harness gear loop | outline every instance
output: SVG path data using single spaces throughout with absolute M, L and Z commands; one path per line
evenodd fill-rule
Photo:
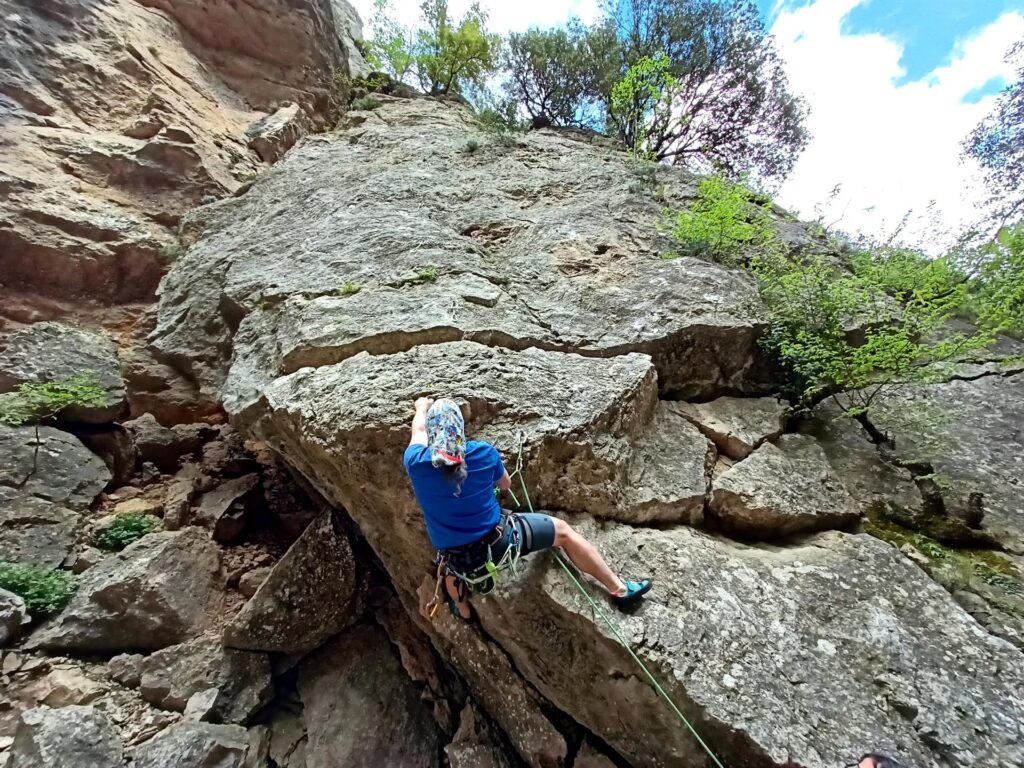
M 457 552 L 450 550 L 443 550 L 438 553 L 439 579 L 442 567 L 445 574 L 451 575 L 463 583 L 475 594 L 488 594 L 499 581 L 499 574 L 507 570 L 511 572 L 513 578 L 519 577 L 518 564 L 521 553 L 522 539 L 519 527 L 514 518 L 514 512 L 505 517 L 504 525 L 499 527 L 500 535 L 503 539 L 505 532 L 505 526 L 509 527 L 509 542 L 498 562 L 494 563 L 492 542 L 487 543 L 487 557 L 483 564 L 467 572 L 462 572 L 452 565 L 453 553 L 458 557 Z
M 593 598 L 585 587 L 568 566 L 556 547 L 552 551 L 556 560 L 580 592 L 586 599 L 595 613 L 599 615 L 623 648 L 642 671 L 657 694 L 661 696 L 703 749 L 717 768 L 726 768 L 640 658 L 632 649 L 615 624 Z M 525 433 L 520 429 L 516 467 L 511 477 L 518 476 L 529 512 L 533 513 L 533 508 L 522 472 L 523 464 L 523 451 L 525 444 Z

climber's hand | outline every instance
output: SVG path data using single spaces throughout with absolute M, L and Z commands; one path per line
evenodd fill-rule
M 414 405 L 416 412 L 425 411 L 429 409 L 434 404 L 434 399 L 424 395 L 416 400 Z

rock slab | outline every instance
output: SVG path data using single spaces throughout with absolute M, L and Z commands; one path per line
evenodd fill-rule
M 27 612 L 24 601 L 21 597 L 6 590 L 0 588 L 0 647 L 6 646 L 10 642 L 16 639 L 21 633 L 23 629 L 31 620 Z
M 45 706 L 23 711 L 10 750 L 10 762 L 8 768 L 115 768 L 122 764 L 122 744 L 116 729 L 107 717 L 92 707 L 84 706 L 68 706 L 55 709 Z
M 11 427 L 0 425 L 0 485 L 15 488 L 24 493 L 77 510 L 82 510 L 88 507 L 111 479 L 110 471 L 101 459 L 91 452 L 74 436 L 52 427 L 44 426 L 38 428 L 39 441 L 37 446 L 36 431 L 33 427 Z
M 189 721 L 182 721 L 169 727 L 138 747 L 135 758 L 134 768 L 245 768 L 249 745 L 247 730 L 241 726 Z
M 720 452 L 732 459 L 739 460 L 744 459 L 763 442 L 773 440 L 782 434 L 789 408 L 776 398 L 747 398 L 721 397 L 706 403 L 677 403 L 678 411 L 691 422 L 714 443 Z
M 105 559 L 84 574 L 77 592 L 65 610 L 30 638 L 31 647 L 76 651 L 156 650 L 185 640 L 199 633 L 206 621 L 206 614 L 215 592 L 220 562 L 217 547 L 200 528 L 188 528 L 181 531 L 148 534 L 122 551 Z
M 64 506 L 24 493 L 13 488 L 0 486 L 0 561 L 58 567 L 65 559 L 73 547 L 75 531 L 79 523 L 80 515 Z

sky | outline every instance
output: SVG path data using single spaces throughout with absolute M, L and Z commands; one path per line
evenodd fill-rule
M 910 212 L 905 239 L 938 251 L 955 232 L 975 220 L 983 194 L 978 167 L 961 156 L 962 141 L 993 108 L 996 95 L 1015 75 L 1003 58 L 1011 45 L 1024 37 L 1024 0 L 755 0 L 782 56 L 792 90 L 805 98 L 811 110 L 807 125 L 812 138 L 789 178 L 776 192 L 776 200 L 806 218 L 822 217 L 826 224 L 874 237 L 887 237 Z M 599 16 L 599 0 L 482 0 L 481 5 L 489 11 L 492 29 L 500 33 L 560 25 L 573 15 L 588 23 Z M 417 20 L 419 0 L 391 0 L 397 16 L 410 25 Z M 373 0 L 354 0 L 365 21 L 372 16 Z M 451 11 L 460 15 L 470 0 L 450 0 Z

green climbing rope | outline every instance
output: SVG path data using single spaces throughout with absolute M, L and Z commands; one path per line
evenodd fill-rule
M 632 649 L 616 626 L 569 567 L 559 552 L 552 550 L 556 560 L 594 610 L 602 619 L 625 650 L 646 676 L 652 686 L 686 727 L 718 768 L 724 768 L 722 763 L 636 653 Z M 522 472 L 524 439 L 520 434 L 520 439 L 515 470 L 510 477 L 518 477 L 528 510 L 532 513 L 534 511 Z M 512 495 L 518 507 L 522 506 L 513 493 Z

